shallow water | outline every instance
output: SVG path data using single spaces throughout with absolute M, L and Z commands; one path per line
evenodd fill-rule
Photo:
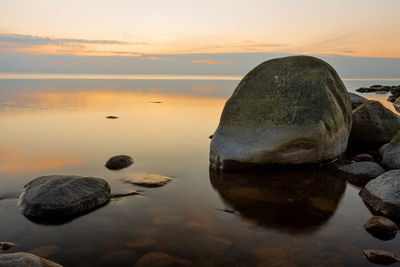
M 190 261 L 194 266 L 252 266 L 262 263 L 266 266 L 366 266 L 371 265 L 362 254 L 362 249 L 385 249 L 400 255 L 400 243 L 398 238 L 388 241 L 377 240 L 363 229 L 363 225 L 371 215 L 358 195 L 360 189 L 345 182 L 328 170 L 268 170 L 245 174 L 218 174 L 208 169 L 209 136 L 216 129 L 223 106 L 237 84 L 237 80 L 111 80 L 38 79 L 32 80 L 0 79 L 0 199 L 0 241 L 16 242 L 20 244 L 6 252 L 29 251 L 39 248 L 42 256 L 67 266 L 89 266 L 132 265 L 140 256 L 151 251 L 161 251 L 178 258 Z M 116 193 L 139 189 L 144 191 L 141 196 L 130 196 L 112 200 L 108 205 L 64 224 L 52 225 L 37 224 L 24 217 L 16 208 L 17 198 L 23 186 L 33 178 L 52 174 L 72 174 L 105 178 Z M 142 188 L 122 181 L 138 173 L 152 173 L 174 177 L 173 181 L 161 188 Z M 109 157 L 120 154 L 127 154 L 135 158 L 135 164 L 118 172 L 109 170 L 103 166 Z M 364 81 L 345 81 L 349 91 L 374 84 L 400 84 L 400 81 Z M 145 236 L 151 245 L 143 246 L 137 245 Z M 369 94 L 383 101 L 386 96 Z M 119 116 L 116 120 L 105 119 L 110 115 Z

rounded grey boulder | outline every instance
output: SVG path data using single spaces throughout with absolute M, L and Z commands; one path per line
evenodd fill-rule
M 366 161 L 356 162 L 346 165 L 339 167 L 338 169 L 345 177 L 348 181 L 354 184 L 359 185 L 364 185 L 371 180 L 386 172 L 380 165 L 374 162 Z
M 62 267 L 62 265 L 60 265 L 54 262 L 48 260 L 29 253 L 21 252 L 16 253 L 0 254 L 0 266 L 5 267 L 27 267 L 25 266 L 34 267 Z
M 384 149 L 380 148 L 382 149 L 382 165 L 390 169 L 400 169 L 400 130 L 392 139 L 389 143 L 384 145 Z
M 368 182 L 365 186 L 360 192 L 360 195 L 366 205 L 376 212 L 396 221 L 400 220 L 400 170 L 392 170 L 387 172 Z
M 400 118 L 390 110 L 383 106 L 380 102 L 376 101 L 368 101 L 353 111 L 353 123 L 350 138 L 351 141 L 361 142 L 378 143 L 385 143 L 390 141 L 393 137 L 400 129 Z
M 348 93 L 349 95 L 352 106 L 353 110 L 354 109 L 363 104 L 367 102 L 369 100 L 365 98 L 354 93 L 350 93 L 350 92 Z
M 247 74 L 239 84 L 223 109 L 219 125 L 212 139 L 210 147 L 210 162 L 213 167 L 226 170 L 249 166 L 256 164 L 293 164 L 314 163 L 334 159 L 345 151 L 351 127 L 352 116 L 350 99 L 343 83 L 334 69 L 327 63 L 317 58 L 306 56 L 293 56 L 265 61 Z
M 53 219 L 60 220 L 79 215 L 87 212 L 104 205 L 109 201 L 111 192 L 109 184 L 105 180 L 98 178 L 75 176 L 52 175 L 54 176 L 45 176 L 39 177 L 26 184 L 19 198 L 18 206 L 25 216 L 35 219 Z

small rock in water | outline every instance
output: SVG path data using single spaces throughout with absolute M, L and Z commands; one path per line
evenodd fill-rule
M 357 185 L 364 185 L 371 180 L 386 172 L 380 165 L 374 162 L 368 161 L 362 161 L 360 162 L 356 162 L 346 165 L 339 167 L 338 169 L 345 177 L 348 181 Z
M 210 139 L 212 139 L 214 135 L 210 135 L 209 138 Z
M 400 170 L 392 170 L 387 172 L 368 182 L 365 186 L 360 192 L 360 195 L 364 203 L 377 213 L 382 214 L 387 217 L 393 220 L 400 220 Z
M 117 170 L 125 168 L 129 166 L 134 163 L 134 161 L 132 157 L 125 155 L 119 155 L 111 157 L 106 163 L 105 166 L 109 169 L 113 170 Z
M 135 267 L 146 267 L 150 266 L 155 267 L 165 267 L 172 266 L 176 264 L 176 260 L 172 257 L 165 253 L 161 252 L 151 252 L 141 257 L 135 265 Z
M 389 265 L 400 261 L 400 258 L 396 255 L 390 252 L 378 250 L 364 250 L 364 255 L 372 262 L 378 264 Z
M 133 177 L 133 178 L 125 180 L 125 182 L 145 187 L 160 187 L 165 185 L 171 181 L 172 181 L 172 178 L 170 177 L 165 176 L 156 174 L 138 174 Z
M 109 201 L 111 190 L 109 184 L 104 180 L 99 178 L 75 176 L 54 175 L 52 176 L 45 176 L 39 177 L 26 184 L 19 198 L 18 206 L 22 211 L 25 216 L 33 219 L 62 220 L 85 213 L 89 211 L 104 205 Z
M 118 119 L 118 117 L 116 116 L 108 116 L 105 118 L 110 119 Z
M 158 101 L 153 101 L 149 102 L 152 103 L 159 104 L 164 102 Z
M 354 160 L 358 162 L 365 161 L 374 161 L 374 157 L 369 154 L 363 153 L 365 154 L 360 154 L 354 157 Z
M 0 242 L 0 249 L 3 250 L 7 250 L 17 245 L 16 243 L 8 242 Z
M 153 248 L 156 244 L 156 240 L 146 237 L 139 237 L 124 244 L 128 247 L 137 250 L 147 250 Z
M 26 266 L 33 267 L 62 267 L 62 265 L 60 265 L 54 262 L 48 260 L 29 253 L 21 252 L 17 252 L 19 253 L 1 254 L 0 255 L 0 266 L 9 267 L 13 266 L 18 267 Z
M 364 225 L 365 229 L 371 234 L 376 237 L 383 240 L 387 240 L 391 239 L 396 235 L 397 231 L 397 227 L 396 223 L 395 223 L 389 219 L 382 216 L 374 216 L 368 220 Z

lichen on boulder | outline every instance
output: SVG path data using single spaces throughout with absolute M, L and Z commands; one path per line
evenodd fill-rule
M 350 99 L 343 83 L 334 69 L 327 63 L 317 58 L 306 56 L 292 56 L 265 61 L 247 74 L 239 84 L 231 97 L 227 102 L 222 113 L 219 125 L 212 139 L 210 149 L 210 162 L 213 167 L 225 170 L 257 164 L 291 164 L 314 163 L 334 159 L 345 151 L 351 127 L 352 116 Z

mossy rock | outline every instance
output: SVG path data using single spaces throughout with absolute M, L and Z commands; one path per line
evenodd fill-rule
M 334 69 L 327 63 L 317 58 L 306 56 L 293 56 L 265 61 L 247 74 L 242 80 L 225 106 L 217 129 L 211 141 L 210 156 L 211 165 L 217 168 L 226 170 L 240 166 L 249 166 L 255 164 L 297 164 L 318 162 L 333 159 L 345 151 L 351 127 L 352 116 L 349 96 L 343 83 Z

